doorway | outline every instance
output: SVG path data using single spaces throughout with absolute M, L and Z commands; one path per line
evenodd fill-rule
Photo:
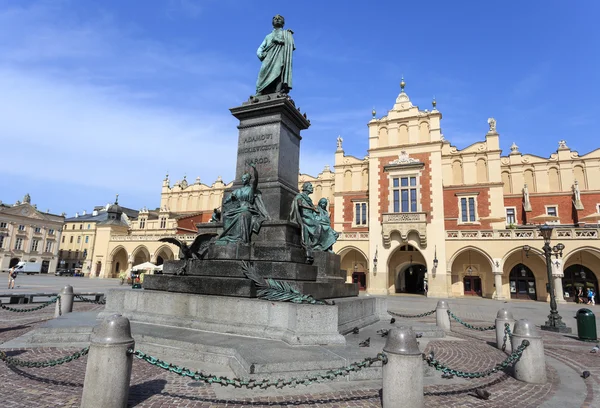
M 477 276 L 465 276 L 463 280 L 464 288 L 464 296 L 482 296 L 482 289 L 481 278 Z
M 365 290 L 366 288 L 366 274 L 363 272 L 354 272 L 352 275 L 352 282 L 358 284 L 359 290 Z
M 49 261 L 45 260 L 43 261 L 42 262 L 41 273 L 43 273 L 47 274 L 49 271 Z
M 525 264 L 517 264 L 511 271 L 509 276 L 510 282 L 510 287 L 511 299 L 537 300 L 537 296 L 535 278 L 531 270 Z

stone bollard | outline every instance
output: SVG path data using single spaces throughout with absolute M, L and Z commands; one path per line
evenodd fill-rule
M 530 344 L 524 351 L 520 359 L 513 367 L 513 375 L 515 379 L 528 383 L 532 383 L 541 384 L 546 383 L 546 371 L 544 351 L 542 337 L 532 323 L 522 318 L 515 323 L 512 338 L 512 350 L 516 350 L 521 344 L 523 340 L 528 340 Z
M 55 318 L 72 312 L 73 306 L 74 295 L 73 291 L 73 287 L 69 285 L 66 285 L 57 296 L 61 297 L 57 300 L 55 310 Z
M 386 354 L 388 359 L 387 364 L 383 364 L 383 408 L 392 408 L 403 406 L 419 408 L 424 406 L 423 379 L 423 364 L 422 355 L 418 347 L 415 333 L 410 328 L 404 327 L 396 329 L 391 329 L 383 350 Z
M 130 323 L 128 319 L 118 314 L 114 314 L 108 317 L 93 329 L 87 363 L 81 404 L 81 408 L 103 408 L 107 407 L 116 408 L 127 407 L 133 356 L 127 353 L 127 349 L 134 348 L 135 344 L 134 340 L 131 336 Z
M 495 319 L 496 332 L 497 348 L 501 350 L 503 345 L 505 345 L 504 351 L 510 354 L 512 351 L 511 340 L 508 335 L 505 342 L 505 324 L 509 324 L 510 329 L 512 334 L 514 327 L 515 321 L 511 312 L 504 309 L 500 309 L 497 314 L 496 321 Z
M 450 318 L 448 312 L 449 309 L 448 304 L 445 300 L 439 300 L 436 307 L 436 326 L 444 331 L 450 331 L 451 329 L 450 322 Z

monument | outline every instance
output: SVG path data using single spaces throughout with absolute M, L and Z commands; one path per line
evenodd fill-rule
M 240 106 L 229 109 L 239 121 L 239 132 L 235 181 L 224 197 L 219 217 L 213 216 L 210 223 L 198 224 L 198 240 L 191 246 L 193 254 L 182 250 L 182 260 L 165 262 L 162 275 L 150 275 L 145 278 L 143 286 L 146 290 L 253 298 L 257 296 L 257 287 L 244 273 L 243 262 L 250 262 L 260 276 L 284 282 L 300 293 L 322 299 L 358 296 L 358 284 L 346 283 L 346 272 L 340 269 L 340 257 L 330 250 L 338 237 L 331 225 L 326 201 L 317 207 L 309 196 L 312 192 L 312 185 L 306 183 L 302 192 L 298 192 L 299 159 L 301 132 L 311 126 L 306 114 L 301 112 L 289 94 L 292 88 L 292 59 L 295 48 L 292 30 L 284 29 L 285 19 L 277 14 L 272 20 L 273 30 L 264 39 L 257 51 L 261 66 L 256 85 L 256 93 Z

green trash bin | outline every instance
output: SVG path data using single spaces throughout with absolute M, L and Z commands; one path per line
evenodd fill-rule
M 589 341 L 597 341 L 597 333 L 595 316 L 593 312 L 588 309 L 584 308 L 578 310 L 576 315 L 578 335 L 580 340 Z

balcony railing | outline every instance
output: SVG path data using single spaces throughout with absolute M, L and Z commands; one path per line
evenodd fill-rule
M 405 240 L 408 238 L 408 234 L 414 231 L 418 234 L 421 246 L 425 247 L 427 243 L 426 229 L 427 225 L 427 213 L 423 212 L 413 212 L 409 213 L 384 213 L 382 219 L 382 230 L 383 242 L 385 246 L 389 246 L 391 242 L 391 235 L 395 232 L 399 233 L 402 239 Z
M 368 240 L 369 238 L 369 233 L 367 232 L 341 232 L 340 235 L 339 240 Z
M 510 240 L 543 239 L 538 229 L 509 229 L 507 230 L 452 230 L 446 231 L 446 239 L 453 240 L 473 239 L 494 240 Z M 555 228 L 553 231 L 553 238 L 560 239 L 596 239 L 600 236 L 599 229 L 583 228 Z

